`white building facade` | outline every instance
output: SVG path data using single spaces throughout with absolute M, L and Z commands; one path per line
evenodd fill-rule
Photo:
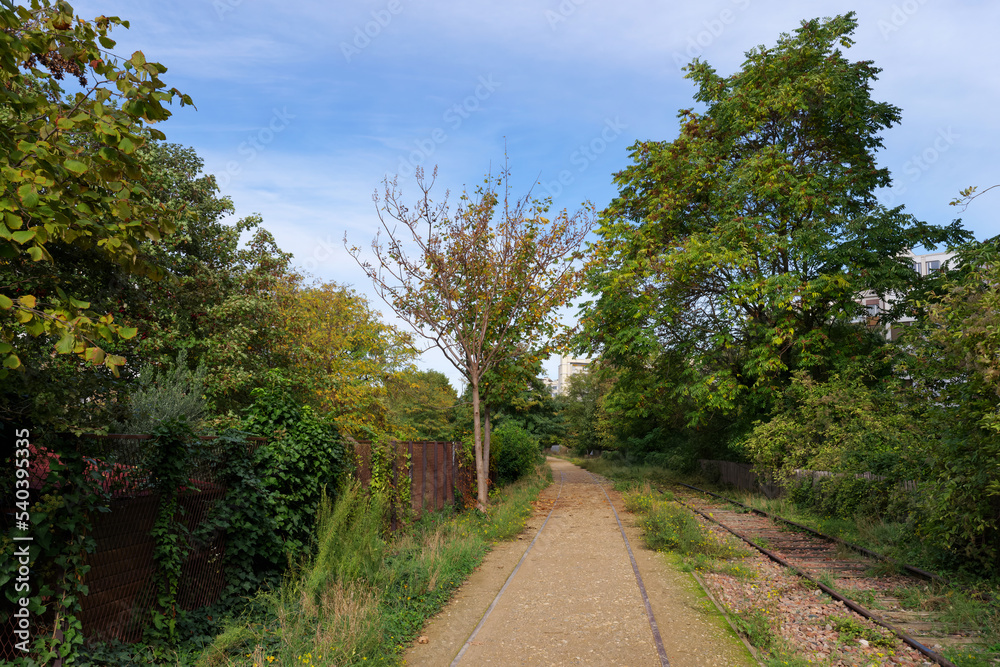
M 917 255 L 909 251 L 902 256 L 909 259 L 915 272 L 922 276 L 928 276 L 946 267 L 955 256 L 953 252 L 944 251 Z M 892 297 L 887 297 L 888 301 L 880 299 L 874 295 L 863 295 L 859 302 L 868 310 L 869 325 L 876 326 L 881 324 L 878 319 L 882 313 L 888 310 Z M 915 318 L 904 316 L 893 322 L 884 323 L 886 330 L 886 336 L 891 340 L 895 340 L 901 331 L 901 327 L 913 322 Z

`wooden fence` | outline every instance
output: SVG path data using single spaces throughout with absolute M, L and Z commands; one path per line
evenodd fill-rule
M 743 490 L 763 493 L 767 498 L 774 498 L 784 494 L 784 488 L 777 481 L 773 473 L 758 473 L 752 464 L 699 459 L 702 474 L 708 479 Z M 795 481 L 812 478 L 814 482 L 826 477 L 841 476 L 848 473 L 839 473 L 798 469 L 793 472 Z M 854 474 L 855 478 L 873 481 L 886 481 L 888 478 L 867 472 Z M 910 480 L 896 482 L 900 488 L 909 491 L 917 491 L 917 482 Z
M 414 516 L 419 517 L 425 509 L 438 510 L 455 502 L 456 489 L 467 490 L 467 475 L 458 462 L 456 443 L 431 441 L 395 442 L 397 454 L 393 464 L 394 484 L 404 474 L 410 476 L 411 506 Z M 354 441 L 358 464 L 358 477 L 363 485 L 367 485 L 371 478 L 371 441 Z M 407 467 L 404 455 L 408 455 L 409 464 Z

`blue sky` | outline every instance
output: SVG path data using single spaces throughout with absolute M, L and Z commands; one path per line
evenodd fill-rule
M 686 4 L 636 0 L 473 0 L 462 2 L 387 0 L 330 3 L 311 0 L 178 0 L 168 3 L 107 0 L 72 3 L 78 16 L 116 15 L 131 22 L 131 29 L 114 32 L 119 56 L 138 50 L 169 68 L 163 80 L 192 96 L 198 109 L 181 108 L 161 127 L 170 141 L 194 147 L 235 204 L 238 217 L 260 212 L 282 248 L 295 254 L 297 264 L 320 279 L 338 281 L 371 295 L 371 285 L 343 248 L 342 237 L 359 246 L 370 242 L 378 223 L 371 195 L 385 176 L 399 173 L 404 195 L 416 196 L 413 166 L 440 167 L 438 195 L 475 185 L 508 154 L 517 193 L 524 193 L 536 179 L 535 194 L 552 195 L 555 208 L 575 210 L 586 199 L 603 208 L 616 193 L 611 175 L 628 165 L 627 148 L 637 140 L 669 140 L 677 136 L 676 111 L 692 106 L 694 87 L 679 68 L 698 55 L 725 76 L 739 69 L 748 48 L 774 42 L 804 19 L 857 11 L 860 24 L 848 56 L 853 60 L 872 60 L 883 69 L 872 96 L 902 108 L 902 123 L 886 132 L 879 163 L 892 170 L 896 186 L 882 198 L 929 222 L 950 222 L 959 212 L 948 204 L 962 187 L 1000 183 L 996 148 L 1000 139 L 1000 51 L 994 44 L 1000 4 L 985 1 L 869 0 L 863 8 L 837 1 L 716 0 Z M 994 190 L 960 215 L 980 239 L 1000 234 L 1000 221 L 994 214 L 1000 193 Z M 420 365 L 445 372 L 458 387 L 458 374 L 437 354 L 427 353 Z M 389 309 L 373 297 L 391 322 Z M 554 377 L 556 361 L 545 365 Z

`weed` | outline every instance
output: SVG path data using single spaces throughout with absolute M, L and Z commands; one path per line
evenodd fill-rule
M 766 614 L 760 610 L 755 609 L 746 611 L 735 612 L 732 619 L 735 627 L 747 640 L 750 644 L 759 649 L 766 651 L 770 650 L 774 641 L 774 635 Z
M 831 572 L 827 571 L 822 571 L 824 572 L 819 573 L 815 578 L 818 582 L 831 589 L 835 587 L 835 581 L 833 576 Z
M 841 639 L 847 639 L 851 640 L 864 639 L 873 647 L 892 648 L 898 646 L 898 640 L 895 636 L 883 633 L 878 630 L 865 626 L 853 618 L 847 618 L 835 616 L 830 616 L 829 621 L 835 631 L 839 633 Z
M 425 620 L 437 612 L 481 561 L 493 542 L 513 537 L 521 531 L 531 513 L 531 503 L 548 481 L 544 473 L 531 475 L 496 492 L 487 512 L 471 511 L 460 514 L 451 509 L 436 513 L 426 513 L 403 534 L 387 537 L 384 531 L 384 512 L 379 500 L 369 500 L 355 489 L 342 493 L 336 504 L 324 503 L 317 518 L 317 553 L 307 565 L 289 575 L 280 590 L 260 594 L 251 606 L 254 612 L 232 622 L 201 655 L 199 665 L 213 667 L 225 665 L 398 664 L 403 647 L 419 632 Z

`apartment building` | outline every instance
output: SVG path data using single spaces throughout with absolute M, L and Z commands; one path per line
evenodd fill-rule
M 548 378 L 543 378 L 543 382 L 548 386 L 553 395 L 564 395 L 568 390 L 569 378 L 578 373 L 586 369 L 593 359 L 569 357 L 563 354 L 560 358 L 560 363 L 556 380 L 552 380 Z
M 893 322 L 880 323 L 879 318 L 881 313 L 887 310 L 892 298 L 888 297 L 889 301 L 879 299 L 874 295 L 861 297 L 860 303 L 868 310 L 869 326 L 884 326 L 886 330 L 886 336 L 891 340 L 896 340 L 902 328 L 915 320 L 907 315 Z M 909 259 L 915 272 L 922 276 L 928 276 L 943 268 L 955 257 L 955 253 L 946 251 L 918 255 L 908 251 L 904 256 Z

